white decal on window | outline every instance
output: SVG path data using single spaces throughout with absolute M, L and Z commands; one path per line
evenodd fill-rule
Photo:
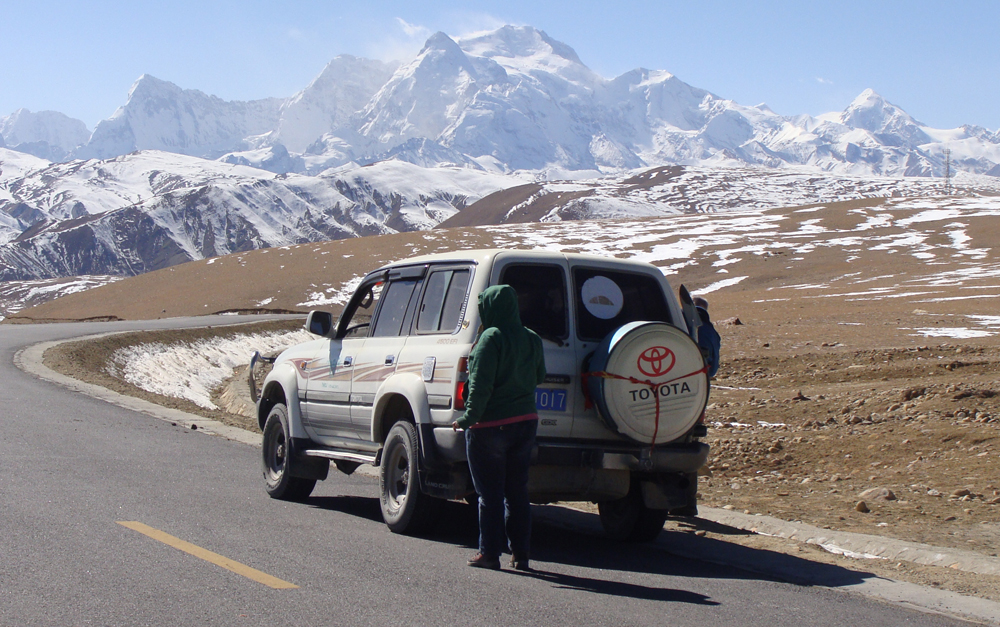
M 609 278 L 602 276 L 594 276 L 583 283 L 581 290 L 581 295 L 585 308 L 595 317 L 606 320 L 611 319 L 619 314 L 623 306 L 623 293 L 617 284 Z

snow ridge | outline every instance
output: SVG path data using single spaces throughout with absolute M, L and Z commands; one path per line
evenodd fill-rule
M 130 89 L 127 102 L 84 139 L 82 123 L 51 112 L 36 113 L 30 125 L 23 109 L 0 121 L 5 145 L 59 162 L 68 158 L 111 158 L 139 150 L 160 150 L 248 165 L 276 172 L 315 173 L 354 162 L 362 164 L 390 158 L 428 166 L 457 165 L 496 172 L 594 171 L 607 173 L 665 165 L 758 165 L 773 167 L 805 166 L 820 172 L 874 176 L 942 176 L 946 150 L 950 150 L 952 170 L 1000 176 L 1000 133 L 970 125 L 954 129 L 931 129 L 868 88 L 842 111 L 817 116 L 776 114 L 764 105 L 745 106 L 690 85 L 666 71 L 639 68 L 608 80 L 589 69 L 571 47 L 530 26 L 507 26 L 457 39 L 436 32 L 411 61 L 397 65 L 343 55 L 334 58 L 306 88 L 291 97 L 242 102 L 224 100 L 143 74 Z

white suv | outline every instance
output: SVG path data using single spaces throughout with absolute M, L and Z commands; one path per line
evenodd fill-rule
M 650 264 L 590 256 L 519 250 L 484 250 L 432 255 L 392 263 L 365 276 L 336 323 L 328 312 L 311 311 L 305 327 L 320 338 L 281 352 L 260 387 L 250 381 L 263 434 L 263 471 L 267 493 L 276 499 L 306 499 L 317 481 L 326 479 L 330 461 L 348 475 L 362 463 L 379 466 L 382 517 L 393 532 L 416 532 L 431 524 L 441 499 L 464 499 L 475 495 L 466 461 L 464 434 L 450 427 L 463 411 L 468 359 L 480 325 L 476 296 L 490 285 L 509 284 L 517 291 L 522 322 L 543 338 L 547 376 L 535 393 L 540 423 L 528 489 L 534 503 L 568 500 L 597 502 L 605 531 L 620 539 L 649 540 L 658 535 L 668 514 L 694 515 L 697 473 L 709 455 L 703 422 L 709 387 L 703 355 L 694 340 L 697 324 L 686 290 L 680 289 L 686 305 L 682 308 L 660 270 Z

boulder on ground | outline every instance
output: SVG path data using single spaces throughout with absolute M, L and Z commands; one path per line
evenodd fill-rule
M 893 491 L 884 487 L 876 487 L 865 490 L 859 494 L 860 498 L 869 500 L 888 501 L 895 501 L 897 498 Z

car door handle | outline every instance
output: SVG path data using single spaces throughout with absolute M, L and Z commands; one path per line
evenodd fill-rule
M 385 358 L 385 365 L 388 366 L 393 365 L 395 361 L 395 355 L 387 355 Z
M 353 362 L 353 358 L 350 356 L 345 356 L 343 360 L 343 365 L 346 366 L 351 366 Z

